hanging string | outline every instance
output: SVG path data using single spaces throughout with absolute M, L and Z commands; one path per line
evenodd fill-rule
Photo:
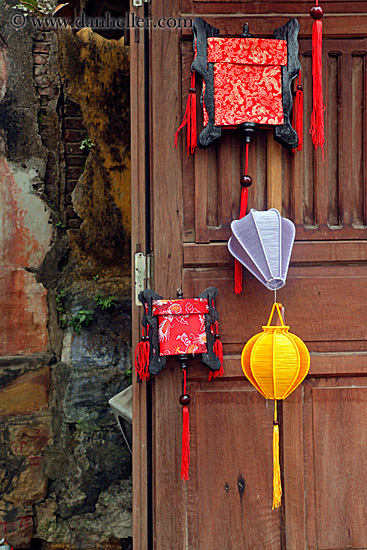
M 241 294 L 243 286 L 242 268 L 242 264 L 236 260 L 235 261 L 234 289 L 235 294 Z M 239 219 L 241 219 L 246 215 L 248 199 L 248 187 L 243 186 L 241 191 L 240 208 Z M 245 160 L 245 175 L 241 179 L 241 183 L 244 178 L 247 178 L 250 182 L 248 185 L 252 185 L 251 184 L 251 180 L 248 175 L 248 162 L 249 144 L 247 141 L 246 145 Z
M 188 405 L 191 399 L 187 394 L 186 383 L 186 368 L 183 368 L 183 395 L 181 395 L 180 400 L 181 405 L 183 405 L 183 420 L 182 443 L 181 466 L 181 478 L 186 482 L 189 478 L 190 452 L 190 445 L 189 414 Z

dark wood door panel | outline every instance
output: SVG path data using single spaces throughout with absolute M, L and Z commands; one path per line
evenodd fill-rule
M 272 437 L 273 403 L 265 400 L 244 378 L 240 381 L 204 382 L 190 382 L 188 390 L 192 399 L 190 406 L 191 424 L 191 456 L 190 479 L 187 485 L 188 527 L 189 531 L 188 548 L 195 550 L 281 550 L 280 510 L 272 511 Z
M 308 2 L 293 0 L 282 0 L 275 2 L 255 2 L 252 0 L 245 0 L 240 2 L 236 2 L 232 0 L 182 0 L 181 5 L 181 9 L 184 13 L 229 14 L 237 15 L 241 14 L 244 16 L 250 14 L 257 14 L 274 16 L 274 14 L 309 14 L 310 3 Z M 366 9 L 364 0 L 354 0 L 348 3 L 332 0 L 323 0 L 323 4 L 326 14 L 345 13 L 353 14 L 365 13 Z
M 283 404 L 283 436 L 285 492 L 287 496 L 286 515 L 286 530 L 287 548 L 294 550 L 303 550 L 308 547 L 316 550 L 367 549 L 367 530 L 364 511 L 367 494 L 367 485 L 364 480 L 367 464 L 367 377 L 354 378 L 351 376 L 346 378 L 318 379 L 308 379 L 304 382 L 303 390 L 294 392 Z
M 367 262 L 367 241 L 296 241 L 293 248 L 291 259 L 291 265 L 313 265 L 318 268 L 322 265 L 329 264 L 350 264 L 363 262 Z M 201 268 L 209 266 L 228 267 L 233 266 L 233 258 L 229 252 L 227 243 L 212 243 L 208 245 L 199 245 L 186 243 L 184 247 L 184 267 L 197 267 Z
M 349 377 L 352 375 L 363 375 L 367 376 L 367 351 L 354 353 L 350 352 L 311 352 L 310 357 L 310 364 L 309 377 L 333 377 L 338 376 Z M 244 379 L 244 375 L 241 366 L 241 354 L 224 356 L 224 379 Z M 190 361 L 190 367 L 188 375 L 191 380 L 207 380 L 208 376 L 208 372 L 206 368 L 198 361 Z
M 302 267 L 291 267 L 288 274 L 287 285 L 277 293 L 277 300 L 285 303 L 286 311 L 285 320 L 289 320 L 292 331 L 305 341 L 311 351 L 346 351 L 365 350 L 367 337 L 367 265 L 346 266 Z M 247 340 L 257 332 L 261 332 L 261 328 L 267 321 L 274 298 L 274 293 L 269 291 L 248 272 L 244 270 L 244 295 L 238 296 L 233 293 L 233 268 L 208 268 L 204 270 L 184 269 L 184 293 L 188 296 L 199 294 L 205 287 L 213 285 L 219 289 L 217 305 L 220 316 L 220 333 L 226 354 L 238 354 Z

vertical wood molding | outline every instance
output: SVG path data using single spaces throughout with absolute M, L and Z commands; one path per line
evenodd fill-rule
M 156 29 L 152 27 L 151 32 L 150 65 L 151 107 L 151 179 L 152 201 L 152 236 L 155 272 L 154 277 L 154 290 L 166 298 L 174 298 L 178 287 L 182 287 L 183 243 L 182 196 L 182 153 L 183 139 L 179 139 L 179 148 L 175 149 L 173 145 L 175 133 L 181 121 L 181 99 L 179 91 L 181 87 L 181 28 Z M 184 549 L 185 531 L 185 507 L 180 476 L 182 417 L 182 413 L 178 398 L 181 393 L 181 374 L 178 360 L 168 360 L 166 368 L 153 382 L 153 403 L 152 408 L 153 438 L 153 550 L 180 550 Z M 155 0 L 151 5 L 151 17 L 155 22 L 162 18 L 179 18 L 179 3 L 175 0 Z
M 132 355 L 139 338 L 140 330 L 140 318 L 141 308 L 135 305 L 134 275 L 134 255 L 137 250 L 137 245 L 144 253 L 145 249 L 145 169 L 144 128 L 145 124 L 144 115 L 144 33 L 139 31 L 139 42 L 136 41 L 137 37 L 134 29 L 130 30 L 130 81 L 131 103 L 131 180 L 132 254 Z M 133 374 L 133 474 L 133 537 L 135 550 L 147 550 L 148 546 L 147 517 L 147 505 L 148 501 L 147 486 L 147 421 L 146 398 L 146 384 L 138 384 Z M 137 8 L 133 10 L 140 18 L 142 9 Z M 132 364 L 134 364 L 134 360 L 132 356 Z
M 269 129 L 267 139 L 267 200 L 268 208 L 276 208 L 282 215 L 282 146 L 273 139 L 273 131 Z

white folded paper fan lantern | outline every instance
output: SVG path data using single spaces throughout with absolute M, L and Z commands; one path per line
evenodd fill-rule
M 295 236 L 295 226 L 289 219 L 282 218 L 278 210 L 273 208 L 267 211 L 257 211 L 253 209 L 242 219 L 233 221 L 231 225 L 232 235 L 228 243 L 229 252 L 270 290 L 277 290 L 285 285 L 288 269 Z

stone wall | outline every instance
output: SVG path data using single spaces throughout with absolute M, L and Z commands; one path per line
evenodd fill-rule
M 0 255 L 0 380 L 0 531 L 15 548 L 120 548 L 131 549 L 131 457 L 108 406 L 108 399 L 130 383 L 130 165 L 129 142 L 129 54 L 122 41 L 107 41 L 86 30 L 74 35 L 65 31 L 59 37 L 47 30 L 35 33 L 29 24 L 18 32 L 8 27 L 7 41 L 0 46 Z M 90 149 L 79 149 L 86 137 L 93 143 Z M 90 324 L 86 325 L 80 310 L 89 311 Z M 4 6 L 1 16 L 8 20 L 10 8 Z

